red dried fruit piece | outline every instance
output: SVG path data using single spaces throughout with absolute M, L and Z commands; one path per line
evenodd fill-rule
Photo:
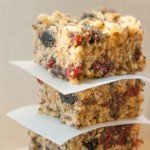
M 36 78 L 36 79 L 39 84 L 43 84 L 43 81 L 38 78 Z
M 142 55 L 141 47 L 137 47 L 135 50 L 134 56 L 135 60 L 139 60 Z
M 52 68 L 52 66 L 56 63 L 55 59 L 51 58 L 48 62 L 46 66 L 47 69 Z
M 104 102 L 105 103 L 100 104 L 101 107 L 108 107 L 108 104 Z
M 77 77 L 80 73 L 81 75 L 82 70 L 82 66 L 80 66 L 76 68 L 69 67 L 65 69 L 65 73 L 68 78 L 73 78 Z
M 128 94 L 125 94 L 129 97 L 132 97 L 138 95 L 140 91 L 140 88 L 138 87 L 134 87 L 130 88 L 126 93 Z
M 72 43 L 74 43 L 78 45 L 81 44 L 82 40 L 82 36 L 78 33 L 74 34 L 76 33 L 71 32 L 70 31 L 68 35 L 70 39 L 71 44 Z
M 136 147 L 136 148 L 140 146 L 140 145 L 144 143 L 143 140 L 139 139 L 136 139 L 132 145 L 132 147 Z
M 96 61 L 93 65 L 93 67 L 95 71 L 99 71 L 102 75 L 105 75 L 111 72 L 115 69 L 115 66 L 113 62 L 107 62 L 107 61 L 103 63 L 97 62 Z
M 82 40 L 82 36 L 78 34 L 75 36 L 75 42 L 78 44 L 80 44 Z
M 102 133 L 100 140 L 100 144 L 103 144 L 104 148 L 104 149 L 108 149 L 112 147 L 112 146 L 117 144 L 118 145 L 125 145 L 126 143 L 126 138 L 129 136 L 131 127 L 133 126 L 130 125 L 122 125 L 120 126 L 105 128 L 103 132 Z
M 95 62 L 94 65 L 94 69 L 97 70 L 102 74 L 104 74 L 105 70 L 105 68 L 101 63 Z

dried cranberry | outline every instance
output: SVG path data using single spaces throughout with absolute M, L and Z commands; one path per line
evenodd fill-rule
M 75 68 L 73 67 L 69 67 L 65 69 L 65 73 L 68 78 L 74 78 L 81 74 L 83 68 L 84 67 L 80 66 Z
M 94 41 L 99 42 L 102 40 L 103 40 L 104 36 L 100 30 L 96 28 L 92 27 L 89 28 L 90 40 L 89 42 L 90 44 L 94 42 Z
M 127 96 L 130 97 L 137 96 L 139 94 L 140 90 L 140 88 L 138 87 L 133 87 L 129 89 L 126 93 Z
M 137 148 L 142 144 L 144 143 L 143 140 L 139 139 L 137 139 L 133 142 L 132 146 L 133 148 Z
M 68 35 L 70 39 L 70 42 L 78 45 L 81 44 L 82 40 L 82 36 L 78 33 L 69 32 Z
M 36 78 L 37 82 L 40 84 L 42 84 L 44 82 L 38 78 Z
M 42 31 L 44 32 L 40 35 L 39 34 L 39 38 L 44 46 L 47 47 L 52 47 L 55 42 L 55 33 L 52 31 L 44 30 L 46 31 Z
M 69 104 L 74 104 L 75 103 L 77 99 L 74 94 L 70 94 L 64 95 L 61 93 L 59 93 L 59 95 L 62 101 Z
M 100 63 L 99 62 L 95 62 L 93 65 L 94 69 L 97 71 L 98 71 L 102 74 L 104 74 L 105 70 L 105 66 L 104 66 Z
M 118 145 L 125 145 L 127 142 L 126 138 L 129 136 L 131 127 L 133 126 L 131 125 L 119 125 L 121 126 L 107 127 L 105 128 L 102 133 L 100 140 L 100 144 L 103 144 L 104 149 L 108 149 L 112 147 L 112 146 L 117 144 Z
M 89 142 L 84 144 L 85 147 L 89 150 L 93 150 L 97 147 L 98 143 L 98 139 L 95 139 Z
M 111 72 L 115 69 L 115 66 L 113 62 L 106 61 L 102 63 L 96 61 L 93 65 L 94 70 L 100 72 L 100 74 L 105 75 Z
M 80 35 L 76 35 L 75 38 L 75 42 L 78 44 L 80 44 L 82 40 L 82 36 Z
M 54 58 L 53 58 L 49 59 L 49 60 L 46 66 L 47 69 L 52 68 L 52 67 L 56 62 Z
M 103 132 L 102 133 L 100 140 L 100 144 L 102 144 L 105 150 L 106 149 L 113 147 L 112 146 L 112 145 L 114 142 L 112 136 L 114 132 L 112 129 L 114 128 L 112 127 L 108 127 L 110 128 L 105 128 Z M 112 142 L 113 140 L 113 143 Z

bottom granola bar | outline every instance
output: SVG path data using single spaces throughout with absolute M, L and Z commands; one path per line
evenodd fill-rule
M 134 124 L 132 125 L 124 125 L 109 127 L 100 128 L 86 133 L 80 135 L 68 141 L 64 144 L 61 146 L 59 146 L 51 141 L 31 131 L 29 131 L 29 135 L 31 138 L 31 142 L 29 146 L 29 150 L 137 150 L 139 146 L 143 143 L 143 141 L 138 139 L 139 129 L 140 131 L 140 125 L 138 124 Z

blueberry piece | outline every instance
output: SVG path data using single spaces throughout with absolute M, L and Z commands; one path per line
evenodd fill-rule
M 96 16 L 94 14 L 90 13 L 83 13 L 83 15 L 81 17 L 82 20 L 88 18 L 96 18 Z
M 44 30 L 46 31 L 42 31 L 44 32 L 39 36 L 39 38 L 44 46 L 47 47 L 52 47 L 55 42 L 55 33 L 52 31 Z
M 87 143 L 85 143 L 85 147 L 89 150 L 93 150 L 97 147 L 98 143 L 98 139 L 95 139 Z
M 69 104 L 74 104 L 77 99 L 74 95 L 75 94 L 70 94 L 64 95 L 61 93 L 59 93 L 59 95 L 62 101 Z

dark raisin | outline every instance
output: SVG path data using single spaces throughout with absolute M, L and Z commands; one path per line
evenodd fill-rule
M 137 62 L 138 61 L 142 55 L 141 46 L 140 48 L 137 48 L 135 49 L 134 58 Z
M 93 65 L 94 70 L 99 72 L 100 74 L 105 75 L 111 72 L 115 69 L 115 66 L 114 62 L 107 61 L 103 62 L 104 63 L 98 62 L 96 61 Z
M 36 142 L 36 146 L 35 149 L 41 149 L 42 147 L 42 145 L 41 144 Z
M 96 14 L 90 13 L 83 13 L 83 15 L 81 17 L 82 21 L 83 20 L 87 18 L 98 18 L 94 15 Z
M 124 95 L 123 94 L 115 93 L 116 94 L 112 94 L 112 99 L 111 100 L 107 102 L 107 106 L 109 107 L 110 111 L 109 113 L 110 117 L 111 117 L 115 119 L 117 119 L 120 115 L 120 109 L 123 104 L 124 106 L 125 100 Z
M 86 36 L 85 35 L 85 39 L 87 39 L 86 43 L 87 42 L 89 42 L 91 45 L 94 41 L 98 42 L 102 42 L 101 43 L 104 41 L 105 41 L 106 36 L 107 38 L 106 34 L 104 34 L 101 32 L 102 31 L 94 27 L 90 26 L 89 27 L 87 23 L 87 25 L 85 24 L 86 25 L 82 24 L 83 28 L 82 29 Z
M 89 42 L 90 44 L 94 42 L 94 41 L 99 42 L 104 38 L 104 37 L 102 33 L 99 29 L 92 27 L 89 29 L 89 31 L 91 38 Z
M 88 23 L 84 22 L 82 25 L 82 30 L 84 34 L 82 36 L 79 34 L 77 39 L 79 39 L 76 41 L 80 41 L 75 43 L 84 44 L 89 42 L 91 44 L 95 42 L 102 44 L 106 41 L 107 35 L 107 34 L 102 33 L 101 30 L 94 27 L 88 25 Z
M 73 95 L 75 94 L 70 94 L 64 95 L 61 93 L 59 93 L 59 95 L 62 101 L 69 104 L 74 104 L 77 100 L 77 98 Z
M 64 79 L 66 79 L 64 72 L 62 68 L 63 67 L 58 66 L 60 65 L 53 64 L 51 70 L 51 72 L 54 77 L 58 77 Z
M 109 114 L 111 118 L 118 119 L 120 115 L 119 116 L 119 111 L 118 110 L 114 110 L 109 113 Z
M 47 47 L 52 47 L 55 42 L 55 33 L 52 31 L 44 30 L 46 31 L 42 31 L 44 32 L 40 35 L 39 34 L 39 38 L 44 46 Z
M 85 147 L 89 150 L 93 150 L 97 147 L 98 143 L 98 139 L 95 139 L 89 142 L 84 144 Z

